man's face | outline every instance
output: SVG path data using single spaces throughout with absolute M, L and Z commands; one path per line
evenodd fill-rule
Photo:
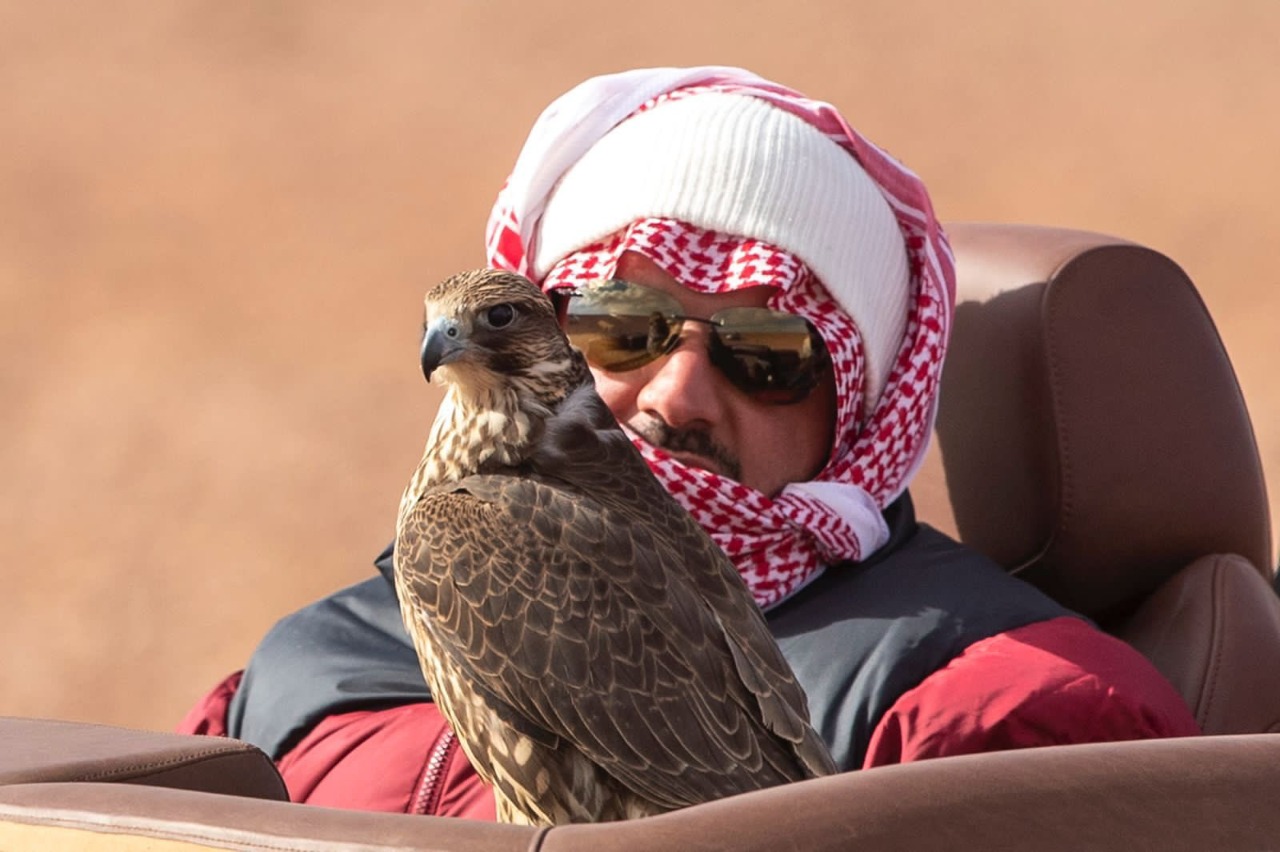
M 790 405 L 774 405 L 758 402 L 737 388 L 710 362 L 708 348 L 710 329 L 701 323 L 687 323 L 680 343 L 673 352 L 644 367 L 626 372 L 608 372 L 593 368 L 598 391 L 619 420 L 684 463 L 725 475 L 772 497 L 790 482 L 807 481 L 823 467 L 832 448 L 835 414 L 835 384 L 829 371 L 808 398 Z M 757 286 L 723 294 L 699 294 L 686 288 L 643 255 L 625 251 L 619 261 L 616 276 L 674 295 L 687 316 L 706 318 L 728 307 L 766 307 L 771 289 Z

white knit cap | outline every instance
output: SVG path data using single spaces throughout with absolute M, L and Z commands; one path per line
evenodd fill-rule
M 904 239 L 895 216 L 880 190 L 849 152 L 801 118 L 748 95 L 706 92 L 658 104 L 629 118 L 612 129 L 567 170 L 548 199 L 538 230 L 531 272 L 540 281 L 559 260 L 643 217 L 671 218 L 730 235 L 764 240 L 804 261 L 862 333 L 867 367 L 867 408 L 878 402 L 905 332 L 910 280 Z

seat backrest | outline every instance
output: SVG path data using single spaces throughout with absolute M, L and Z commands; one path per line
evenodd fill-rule
M 934 447 L 911 488 L 921 518 L 953 535 L 1119 635 L 1137 618 L 1140 626 L 1130 638 L 1179 686 L 1204 725 L 1213 714 L 1205 707 L 1222 672 L 1211 667 L 1213 641 L 1222 641 L 1223 615 L 1190 611 L 1187 606 L 1214 607 L 1222 602 L 1184 593 L 1186 588 L 1220 588 L 1223 581 L 1249 588 L 1226 597 L 1264 610 L 1231 622 L 1269 631 L 1268 636 L 1234 636 L 1232 646 L 1272 648 L 1280 664 L 1280 607 L 1269 587 L 1272 561 L 1268 508 L 1261 464 L 1248 414 L 1228 356 L 1201 299 L 1185 273 L 1167 257 L 1142 246 L 1094 233 L 1032 226 L 957 224 L 947 228 L 957 260 L 958 290 L 955 326 L 943 378 Z M 1160 611 L 1143 610 L 1155 593 L 1199 559 L 1215 554 L 1234 554 L 1233 570 L 1200 565 L 1197 584 L 1182 578 L 1183 594 L 1166 594 Z M 1240 721 L 1233 712 L 1205 727 L 1258 729 L 1259 720 Z M 1280 720 L 1280 680 L 1276 675 L 1274 701 L 1269 719 Z M 1170 634 L 1174 623 L 1195 636 Z
M 961 224 L 947 227 L 957 259 L 958 291 L 955 328 L 944 374 L 933 456 L 911 488 L 922 518 L 949 531 L 1079 611 L 1103 620 L 1126 610 L 1200 555 L 1238 553 L 1267 577 L 1271 562 L 1268 506 L 1258 450 L 1236 377 L 1213 323 L 1189 278 L 1171 260 L 1149 249 L 1099 234 L 1033 226 Z

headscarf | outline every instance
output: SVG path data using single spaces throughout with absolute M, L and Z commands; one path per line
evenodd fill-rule
M 759 604 L 767 609 L 801 588 L 831 563 L 862 560 L 889 539 L 882 510 L 902 494 L 925 454 L 936 413 L 939 380 L 954 309 L 954 261 L 923 184 L 916 175 L 855 132 L 834 107 L 740 69 L 723 67 L 641 69 L 589 79 L 553 102 L 537 120 L 492 211 L 485 234 L 489 265 L 529 275 L 541 215 L 561 176 L 618 123 L 674 92 L 712 91 L 748 95 L 803 119 L 851 154 L 879 188 L 897 221 L 905 244 L 910 283 L 905 332 L 881 393 L 860 406 L 848 388 L 858 382 L 837 381 L 837 418 L 834 443 L 828 463 L 811 481 L 790 484 L 771 497 L 718 474 L 683 464 L 632 433 L 632 437 L 658 477 L 732 559 Z M 839 343 L 837 331 L 816 322 L 836 304 L 817 280 L 803 269 L 777 298 L 775 306 L 814 320 L 832 352 L 859 348 Z M 838 371 L 858 370 L 855 358 L 833 359 Z M 583 247 L 582 252 L 610 251 L 608 241 Z M 786 254 L 786 246 L 766 246 Z M 609 239 L 627 240 L 625 233 Z

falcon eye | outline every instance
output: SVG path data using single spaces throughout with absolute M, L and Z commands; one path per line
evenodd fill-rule
M 514 307 L 508 303 L 502 303 L 489 308 L 485 314 L 486 321 L 493 328 L 497 329 L 505 327 L 509 325 L 514 321 L 516 314 Z

